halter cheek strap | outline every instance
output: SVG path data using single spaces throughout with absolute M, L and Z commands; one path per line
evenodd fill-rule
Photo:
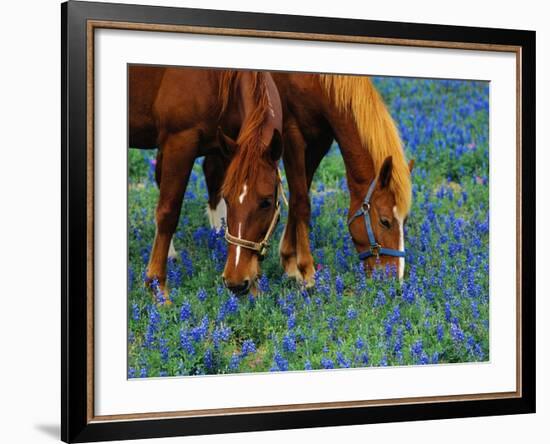
M 373 256 L 377 258 L 382 255 L 397 257 L 405 257 L 405 251 L 396 250 L 383 247 L 376 241 L 372 227 L 370 213 L 370 201 L 378 180 L 377 176 L 371 183 L 361 206 L 348 221 L 348 226 L 357 218 L 363 216 L 370 246 L 368 250 L 363 251 L 359 253 L 359 259 L 364 260 Z
M 263 260 L 267 252 L 269 245 L 269 241 L 280 218 L 281 209 L 280 200 L 281 197 L 283 201 L 288 207 L 288 202 L 286 198 L 282 184 L 282 177 L 279 169 L 277 169 L 279 182 L 276 191 L 275 211 L 268 229 L 264 237 L 260 242 L 256 242 L 239 238 L 230 234 L 227 227 L 225 231 L 225 238 L 228 243 L 255 251 L 258 255 L 260 260 Z

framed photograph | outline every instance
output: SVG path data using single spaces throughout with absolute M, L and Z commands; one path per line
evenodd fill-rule
M 527 413 L 535 412 L 535 32 L 524 31 L 68 1 L 62 5 L 62 440 L 79 442 Z

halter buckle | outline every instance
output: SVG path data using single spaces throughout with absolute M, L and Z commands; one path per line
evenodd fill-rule
M 370 202 L 363 202 L 361 206 L 362 209 L 364 213 L 368 213 L 370 210 Z
M 377 258 L 379 258 L 380 255 L 381 245 L 377 244 L 370 246 L 370 250 L 371 254 Z
M 258 251 L 258 259 L 261 261 L 263 261 L 268 251 L 268 243 L 262 243 L 259 250 Z

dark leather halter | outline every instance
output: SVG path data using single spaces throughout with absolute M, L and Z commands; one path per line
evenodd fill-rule
M 282 182 L 282 177 L 279 169 L 277 167 L 277 171 L 279 183 L 276 187 L 276 191 L 275 210 L 269 227 L 264 237 L 260 242 L 256 242 L 239 238 L 230 234 L 227 226 L 225 232 L 225 238 L 228 243 L 255 251 L 258 255 L 260 260 L 264 259 L 269 247 L 269 241 L 279 220 L 281 211 L 280 198 L 288 207 L 288 202 L 284 193 Z
M 383 247 L 376 241 L 372 227 L 370 213 L 370 201 L 379 177 L 375 177 L 371 183 L 365 198 L 361 206 L 348 221 L 348 226 L 357 218 L 363 216 L 367 233 L 368 235 L 370 245 L 369 249 L 359 253 L 359 259 L 364 260 L 373 256 L 377 258 L 382 255 L 397 257 L 405 257 L 405 251 L 396 250 Z

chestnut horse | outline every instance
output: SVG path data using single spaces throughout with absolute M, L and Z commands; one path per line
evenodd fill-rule
M 413 163 L 407 164 L 401 141 L 395 124 L 384 103 L 368 77 L 362 76 L 327 75 L 295 73 L 272 73 L 283 103 L 284 126 L 283 135 L 285 147 L 283 157 L 290 193 L 289 216 L 280 245 L 281 262 L 286 273 L 309 286 L 313 285 L 315 269 L 309 243 L 310 202 L 308 193 L 315 171 L 335 140 L 339 145 L 343 157 L 350 196 L 349 213 L 349 229 L 360 259 L 364 261 L 367 270 L 371 270 L 376 266 L 393 267 L 401 280 L 405 268 L 403 226 L 410 209 L 412 189 L 410 174 Z M 204 163 L 210 163 L 208 156 Z
M 146 274 L 148 283 L 157 278 L 161 291 L 166 291 L 166 264 L 172 237 L 177 225 L 190 172 L 197 157 L 208 155 L 209 161 L 203 168 L 208 179 L 209 195 L 218 196 L 218 191 L 223 185 L 227 191 L 229 229 L 240 238 L 253 239 L 267 231 L 278 210 L 273 200 L 268 207 L 264 200 L 272 197 L 279 184 L 279 178 L 276 172 L 276 163 L 282 152 L 282 116 L 279 95 L 272 77 L 267 73 L 205 69 L 131 66 L 129 70 L 129 146 L 136 148 L 152 148 L 159 147 L 155 175 L 160 191 L 156 212 L 156 233 Z M 257 267 L 255 260 L 235 246 L 230 244 L 224 277 L 227 285 L 241 292 L 243 281 L 254 280 Z M 217 198 L 209 200 L 209 212 L 214 213 L 221 199 Z M 227 169 L 235 180 L 223 184 L 223 173 Z M 264 199 L 257 204 L 256 198 Z M 247 179 L 251 189 L 246 188 Z

